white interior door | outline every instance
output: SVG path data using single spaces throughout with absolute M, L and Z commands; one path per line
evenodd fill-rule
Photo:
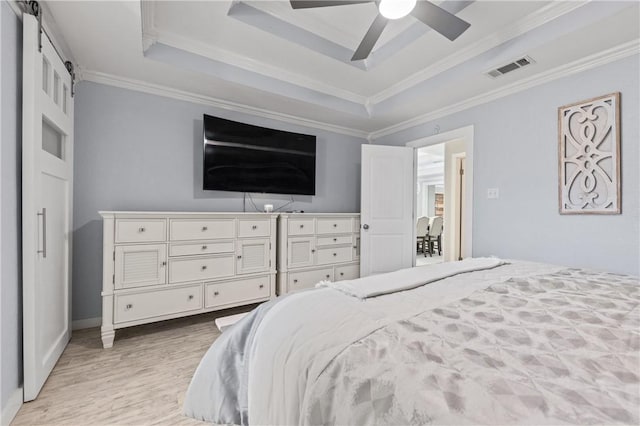
M 24 401 L 35 399 L 68 342 L 71 335 L 70 287 L 71 261 L 71 238 L 73 147 L 73 101 L 71 95 L 71 77 L 45 34 L 42 34 L 42 51 L 38 45 L 38 24 L 35 17 L 25 14 L 23 22 L 23 138 L 22 157 L 23 291 L 23 315 Z
M 414 159 L 413 148 L 372 145 L 362 145 L 361 206 L 361 241 L 360 260 L 361 276 L 392 271 L 413 266 L 414 237 Z

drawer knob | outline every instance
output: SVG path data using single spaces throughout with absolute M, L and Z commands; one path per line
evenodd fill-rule
M 218 296 L 219 294 L 219 292 L 218 291 L 214 291 L 213 295 L 214 293 L 214 296 Z
M 164 260 L 161 264 L 161 266 L 164 266 L 162 267 L 166 266 L 167 262 L 165 261 Z
M 208 247 L 205 245 L 203 245 L 202 248 L 202 250 L 207 250 Z
M 354 245 L 353 248 L 356 249 L 357 249 L 357 246 Z
M 344 276 L 344 273 L 342 272 L 339 273 L 341 274 L 339 275 Z
M 337 257 L 337 253 L 333 253 L 334 258 L 336 255 Z
M 252 228 L 254 230 L 258 229 L 257 228 L 257 225 L 253 225 Z
M 207 269 L 207 266 L 205 265 L 204 264 L 201 268 L 203 271 Z
M 336 242 L 337 240 L 337 238 L 333 238 L 333 241 Z
M 331 277 L 330 276 L 328 273 L 326 276 L 327 279 Z
M 335 229 L 337 226 L 337 224 L 334 223 L 333 226 Z
M 125 310 L 129 310 L 132 309 L 133 305 L 131 304 L 127 304 L 125 308 L 127 309 Z
M 202 229 L 202 231 L 207 231 L 208 229 L 208 227 L 207 226 L 203 226 Z
M 303 227 L 304 229 L 304 225 L 302 223 L 299 227 L 302 229 Z
M 242 257 L 243 256 L 239 255 L 238 254 L 237 259 L 241 259 Z
M 296 279 L 294 279 L 293 282 L 296 283 L 299 281 Z
M 193 300 L 194 298 L 194 296 L 193 295 L 189 295 L 188 298 L 188 300 Z
M 140 227 L 139 230 L 139 232 L 145 232 L 145 228 L 144 227 Z
M 311 253 L 315 253 L 315 251 L 317 250 L 313 249 L 312 248 Z
M 265 285 L 261 284 L 259 286 L 260 289 L 264 288 L 264 286 Z

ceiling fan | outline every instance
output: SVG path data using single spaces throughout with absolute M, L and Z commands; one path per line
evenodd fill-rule
M 458 37 L 469 28 L 470 24 L 438 6 L 428 1 L 402 0 L 289 0 L 293 9 L 303 9 L 346 5 L 376 2 L 379 12 L 350 61 L 362 60 L 367 58 L 381 35 L 389 19 L 399 19 L 410 14 L 428 26 L 452 41 Z

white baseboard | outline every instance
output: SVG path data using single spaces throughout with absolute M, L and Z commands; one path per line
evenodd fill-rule
M 100 327 L 102 323 L 102 317 L 96 317 L 94 318 L 90 318 L 72 321 L 72 330 L 77 330 L 91 328 L 96 327 Z
M 0 425 L 4 426 L 8 426 L 13 420 L 17 414 L 23 403 L 23 389 L 24 388 L 20 387 L 13 392 L 6 404 L 2 409 L 1 416 Z

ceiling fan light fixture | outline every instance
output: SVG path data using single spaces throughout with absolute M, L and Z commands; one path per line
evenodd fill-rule
M 379 11 L 381 15 L 388 19 L 398 19 L 408 15 L 414 8 L 416 4 L 416 0 L 381 0 L 379 4 Z

